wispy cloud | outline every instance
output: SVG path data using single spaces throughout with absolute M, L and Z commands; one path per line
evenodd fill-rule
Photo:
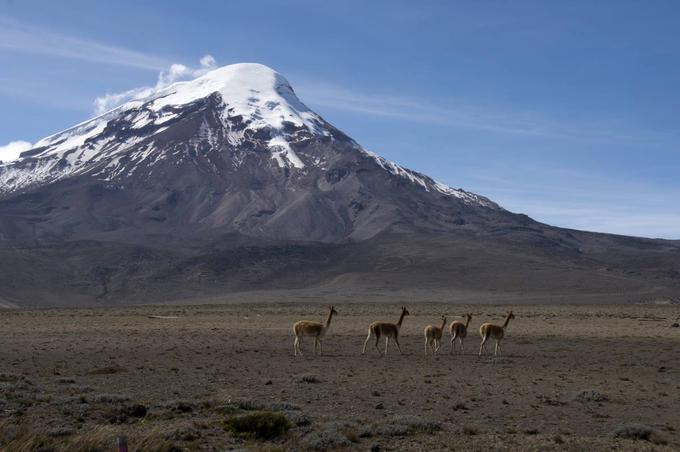
M 177 63 L 173 64 L 166 70 L 160 71 L 155 87 L 147 86 L 139 87 L 117 93 L 109 93 L 98 97 L 93 101 L 95 115 L 100 115 L 129 101 L 146 97 L 155 91 L 166 87 L 175 82 L 185 80 L 190 80 L 205 74 L 209 71 L 216 68 L 216 60 L 210 55 L 205 55 L 200 59 L 198 68 L 193 68 Z
M 4 163 L 13 161 L 17 159 L 21 153 L 32 148 L 32 143 L 21 140 L 17 141 L 12 141 L 5 145 L 0 147 L 0 163 Z
M 478 108 L 462 102 L 451 101 L 449 105 L 443 105 L 421 99 L 395 96 L 385 96 L 363 93 L 325 82 L 307 81 L 296 87 L 303 100 L 311 105 L 375 116 L 388 117 L 437 125 L 507 134 L 604 143 L 623 143 L 666 144 L 671 140 L 678 140 L 678 135 L 640 129 L 609 119 L 587 120 L 554 120 L 547 113 L 522 111 L 512 107 L 500 106 L 484 108 Z
M 162 70 L 167 67 L 169 63 L 161 58 L 126 48 L 102 43 L 92 40 L 51 31 L 4 17 L 0 17 L 0 49 L 17 52 L 44 55 L 100 63 L 153 70 Z
M 537 124 L 526 121 L 512 121 L 509 116 L 500 116 L 463 107 L 451 108 L 445 108 L 433 105 L 425 102 L 403 97 L 379 96 L 356 92 L 339 86 L 323 83 L 308 82 L 296 88 L 303 93 L 304 98 L 311 104 L 342 110 L 378 116 L 390 117 L 429 123 L 518 134 L 528 134 L 533 135 L 546 133 Z

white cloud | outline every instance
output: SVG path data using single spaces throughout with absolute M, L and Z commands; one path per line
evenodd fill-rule
M 205 55 L 200 60 L 200 66 L 197 68 L 193 68 L 177 63 L 171 65 L 167 70 L 163 70 L 159 73 L 156 85 L 153 87 L 148 86 L 135 88 L 119 93 L 108 93 L 102 96 L 97 97 L 94 101 L 94 110 L 96 115 L 100 115 L 125 103 L 135 99 L 140 99 L 149 96 L 155 91 L 166 87 L 176 82 L 186 80 L 191 80 L 200 76 L 216 68 L 216 60 L 210 55 Z
M 37 54 L 100 63 L 154 70 L 161 70 L 167 66 L 168 62 L 162 58 L 129 49 L 50 31 L 0 16 L 0 48 L 16 52 Z
M 216 60 L 212 56 L 208 54 L 209 55 L 205 55 L 200 59 L 200 63 L 201 67 L 209 68 L 213 68 L 216 67 Z
M 0 146 L 0 162 L 10 162 L 16 160 L 22 152 L 26 151 L 32 148 L 32 144 L 30 142 L 19 140 L 13 141 L 3 146 Z

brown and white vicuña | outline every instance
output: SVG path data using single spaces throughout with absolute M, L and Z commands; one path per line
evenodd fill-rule
M 428 355 L 428 349 L 431 348 L 433 356 L 437 352 L 441 346 L 441 341 L 443 333 L 443 329 L 446 323 L 446 316 L 442 315 L 442 323 L 440 327 L 434 325 L 430 325 L 426 326 L 424 330 L 425 346 L 425 354 Z
M 515 317 L 512 311 L 508 311 L 504 322 L 502 326 L 489 323 L 485 323 L 480 326 L 480 331 L 481 341 L 479 353 L 481 357 L 482 351 L 487 352 L 485 345 L 486 341 L 490 338 L 495 339 L 495 350 L 494 355 L 501 355 L 501 347 L 500 343 L 504 336 L 510 320 L 515 318 Z
M 293 326 L 293 331 L 295 336 L 294 345 L 294 356 L 297 356 L 298 352 L 302 357 L 303 354 L 300 346 L 302 338 L 306 336 L 314 338 L 314 354 L 317 355 L 317 346 L 319 355 L 322 355 L 322 342 L 330 327 L 333 315 L 338 313 L 333 306 L 330 306 L 328 315 L 325 323 L 303 320 L 295 322 Z
M 385 347 L 384 354 L 387 354 L 390 339 L 393 339 L 400 354 L 401 350 L 398 338 L 399 333 L 404 317 L 409 314 L 408 310 L 404 307 L 402 307 L 401 314 L 397 323 L 379 322 L 373 322 L 368 329 L 368 335 L 364 343 L 362 354 L 365 354 L 367 345 L 372 335 L 375 336 L 375 347 L 379 354 L 382 354 L 378 347 L 378 343 L 381 337 L 385 337 Z
M 450 353 L 455 353 L 455 343 L 457 339 L 460 346 L 460 353 L 462 354 L 464 350 L 463 347 L 463 342 L 466 336 L 467 336 L 467 332 L 472 316 L 470 313 L 464 315 L 466 319 L 465 323 L 458 321 L 453 321 L 449 326 L 449 332 L 451 336 L 451 340 L 450 342 L 451 346 Z

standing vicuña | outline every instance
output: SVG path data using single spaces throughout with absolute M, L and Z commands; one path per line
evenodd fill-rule
M 428 355 L 428 347 L 431 347 L 433 351 L 433 356 L 438 351 L 441 346 L 441 340 L 443 332 L 444 327 L 446 322 L 446 318 L 443 314 L 442 319 L 442 324 L 440 328 L 434 325 L 429 325 L 424 329 L 425 347 L 425 354 Z
M 480 335 L 482 339 L 480 346 L 479 355 L 481 356 L 483 349 L 486 353 L 485 343 L 491 336 L 495 341 L 495 351 L 494 355 L 499 355 L 501 351 L 500 343 L 504 336 L 504 334 L 510 320 L 515 318 L 513 311 L 508 311 L 504 324 L 500 326 L 489 323 L 485 323 L 480 326 Z
M 293 330 L 295 335 L 294 346 L 294 354 L 296 357 L 298 353 L 302 356 L 302 352 L 300 346 L 301 338 L 305 336 L 310 336 L 314 338 L 314 353 L 316 356 L 317 350 L 317 344 L 319 349 L 319 354 L 322 354 L 322 341 L 330 326 L 333 315 L 338 313 L 331 305 L 325 324 L 318 322 L 302 320 L 294 323 Z
M 404 317 L 409 314 L 406 308 L 402 306 L 402 311 L 398 321 L 396 324 L 385 322 L 375 322 L 370 325 L 368 331 L 368 335 L 364 343 L 362 354 L 365 354 L 367 344 L 370 339 L 372 334 L 375 336 L 375 347 L 379 354 L 381 353 L 378 347 L 378 343 L 381 336 L 385 336 L 386 341 L 385 344 L 385 356 L 387 353 L 389 340 L 393 338 L 400 354 L 401 352 L 400 345 L 398 339 L 399 330 L 402 324 Z
M 459 321 L 454 321 L 450 324 L 449 329 L 451 336 L 451 346 L 450 353 L 455 352 L 455 341 L 457 338 L 460 346 L 460 352 L 463 353 L 463 340 L 466 336 L 468 327 L 472 317 L 469 313 L 465 315 L 466 321 L 464 324 Z

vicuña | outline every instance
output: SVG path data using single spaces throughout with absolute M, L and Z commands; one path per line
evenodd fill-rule
M 328 315 L 325 324 L 318 322 L 303 320 L 295 322 L 293 326 L 293 330 L 295 335 L 294 346 L 294 354 L 296 357 L 298 353 L 302 356 L 302 351 L 300 346 L 302 337 L 309 336 L 314 338 L 314 354 L 317 355 L 317 345 L 320 356 L 322 353 L 322 341 L 329 329 L 333 315 L 338 313 L 333 306 L 330 306 Z

